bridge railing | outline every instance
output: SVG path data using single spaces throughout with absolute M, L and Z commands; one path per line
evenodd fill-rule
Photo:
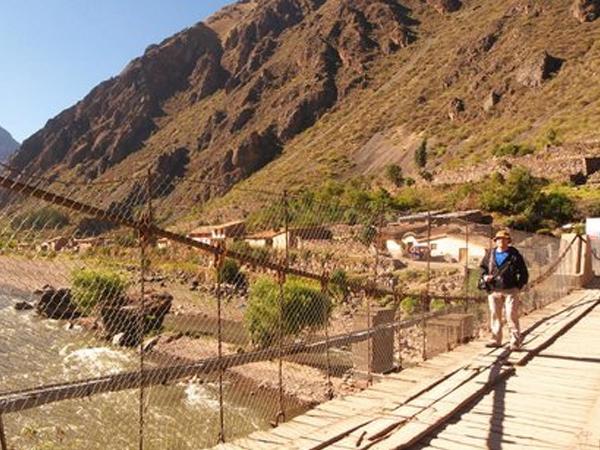
M 399 219 L 396 207 L 384 199 L 355 199 L 351 207 L 343 199 L 323 201 L 313 195 L 252 191 L 252 204 L 214 200 L 210 208 L 177 208 L 177 204 L 199 203 L 228 186 L 189 178 L 182 184 L 150 173 L 97 183 L 67 183 L 8 171 L 0 176 L 3 203 L 0 210 L 2 311 L 0 317 L 6 356 L 0 366 L 0 413 L 4 448 L 32 448 L 49 444 L 64 448 L 195 448 L 212 445 L 288 419 L 319 402 L 364 388 L 380 373 L 416 363 L 485 331 L 487 320 L 486 297 L 475 288 L 480 260 L 497 228 L 473 222 L 470 217 L 429 212 Z M 561 297 L 572 287 L 561 268 L 572 256 L 574 241 L 513 231 L 515 245 L 523 252 L 532 273 L 532 287 L 523 296 L 527 311 Z M 27 310 L 33 299 L 42 318 Z

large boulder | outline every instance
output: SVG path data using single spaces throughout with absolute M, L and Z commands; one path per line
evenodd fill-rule
M 571 10 L 572 13 L 577 20 L 582 23 L 589 22 L 593 21 L 599 17 L 600 17 L 600 0 L 574 0 Z
M 120 345 L 126 345 L 131 346 L 139 344 L 141 337 L 150 331 L 160 329 L 165 317 L 169 312 L 172 304 L 173 296 L 165 292 L 161 293 L 149 292 L 144 297 L 144 303 L 138 298 L 124 297 L 113 302 L 102 305 L 100 310 L 103 326 L 108 337 L 112 339 L 117 335 L 122 334 L 119 338 Z
M 76 318 L 81 315 L 76 306 L 72 301 L 70 290 L 65 288 L 56 289 L 50 286 L 46 286 L 40 290 L 36 291 L 36 293 L 39 297 L 35 307 L 37 312 L 41 315 L 48 318 L 60 320 L 63 319 L 67 320 Z
M 562 59 L 552 56 L 545 51 L 544 51 L 526 62 L 517 73 L 516 78 L 519 83 L 528 87 L 540 87 L 544 82 L 557 74 L 560 70 L 564 62 Z

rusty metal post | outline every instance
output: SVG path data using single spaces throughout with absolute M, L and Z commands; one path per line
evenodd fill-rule
M 331 359 L 330 355 L 329 332 L 329 318 L 328 314 L 325 318 L 325 327 L 326 349 L 326 396 L 329 400 L 333 399 L 334 395 L 333 385 L 331 379 Z M 329 277 L 325 267 L 324 268 L 323 278 L 321 281 L 321 292 L 325 295 L 329 295 Z
M 373 345 L 372 340 L 372 322 L 371 318 L 370 297 L 365 291 L 366 308 L 367 316 L 367 328 L 368 332 L 367 347 L 367 384 L 371 385 L 373 380 L 372 377 L 372 354 L 373 350 L 372 345 Z
M 468 314 L 469 306 L 469 283 L 470 279 L 469 268 L 469 237 L 470 239 L 469 230 L 469 222 L 465 219 L 465 244 L 466 248 L 465 257 L 465 278 L 464 293 L 465 297 L 464 312 Z
M 284 306 L 285 296 L 285 287 L 286 273 L 285 271 L 278 271 L 279 292 L 278 305 L 278 373 L 279 395 L 279 410 L 276 417 L 275 425 L 279 425 L 280 422 L 286 420 L 284 399 L 283 378 L 283 342 L 284 338 L 283 325 Z M 289 214 L 288 195 L 287 190 L 284 190 L 282 200 L 284 211 L 284 221 L 285 243 L 284 251 L 285 263 L 286 272 L 289 266 Z
M 224 418 L 223 385 L 223 370 L 221 365 L 222 355 L 222 291 L 221 287 L 222 279 L 222 269 L 224 264 L 225 246 L 225 242 L 218 248 L 222 251 L 215 256 L 215 266 L 217 282 L 217 288 L 216 292 L 217 302 L 217 308 L 218 328 L 217 332 L 218 344 L 219 384 L 219 430 L 218 443 L 225 443 Z
M 284 389 L 283 388 L 283 324 L 285 285 L 285 273 L 281 271 L 277 272 L 279 289 L 278 304 L 278 392 L 279 408 L 275 420 L 275 426 L 278 426 L 281 421 L 285 421 Z
M 431 213 L 428 209 L 427 216 L 427 257 L 426 280 L 426 289 L 421 300 L 423 318 L 422 323 L 423 342 L 422 343 L 422 358 L 425 362 L 427 358 L 427 333 L 426 326 L 427 328 L 426 314 L 429 312 L 430 294 L 431 266 L 431 228 L 432 226 Z
M 379 271 L 378 273 L 379 266 L 380 252 L 379 248 L 381 236 L 380 235 L 380 230 L 382 226 L 383 218 L 383 209 L 380 209 L 377 215 L 377 218 L 375 222 L 373 239 L 371 245 L 374 245 L 375 253 L 373 272 L 373 278 L 372 293 L 376 296 L 377 291 Z M 376 351 L 373 347 L 373 343 L 372 338 L 373 334 L 372 329 L 371 302 L 371 295 L 366 295 L 367 305 L 367 321 L 369 338 L 368 341 L 368 376 L 367 381 L 369 385 L 373 383 L 372 370 L 372 360 L 373 356 Z
M 7 444 L 4 426 L 3 421 L 3 417 L 1 413 L 0 415 L 0 449 L 3 450 L 8 450 L 8 446 Z
M 402 350 L 402 306 L 401 308 L 402 297 L 398 293 L 396 284 L 394 284 L 393 289 L 394 303 L 397 309 L 397 318 L 396 316 L 397 327 L 396 336 L 397 334 L 398 356 L 398 369 L 401 370 L 403 365 Z
M 145 285 L 148 265 L 147 256 L 147 246 L 152 239 L 151 232 L 153 218 L 151 196 L 152 182 L 151 171 L 148 169 L 146 181 L 146 210 L 143 214 L 142 221 L 144 228 L 139 231 L 140 257 L 140 267 L 141 271 L 140 284 L 140 311 L 138 315 L 139 362 L 140 383 L 139 400 L 139 415 L 138 446 L 139 450 L 143 450 L 144 446 L 145 408 L 145 389 L 144 370 L 145 366 L 144 353 L 144 345 L 145 323 L 146 304 L 145 299 L 146 289 Z

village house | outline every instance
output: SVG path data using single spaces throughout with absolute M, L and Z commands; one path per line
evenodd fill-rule
M 427 234 L 408 232 L 400 239 L 387 239 L 385 245 L 392 258 L 398 259 L 405 257 L 420 260 L 426 259 L 429 253 L 431 260 L 464 263 L 468 255 L 469 265 L 477 265 L 483 257 L 491 244 L 490 237 L 479 234 L 471 233 L 468 238 L 468 244 L 466 234 L 455 228 L 448 228 L 440 230 L 435 230 L 428 240 Z
M 427 239 L 427 236 L 417 236 L 409 232 L 402 240 L 406 253 L 410 254 L 412 248 L 418 249 L 417 252 L 426 255 L 429 250 L 432 260 L 443 260 L 449 262 L 458 262 L 465 263 L 468 256 L 469 261 L 469 265 L 477 265 L 484 256 L 486 251 L 491 245 L 491 241 L 487 236 L 475 235 L 469 235 L 468 243 L 465 233 L 452 233 L 436 234 Z
M 333 236 L 332 232 L 328 228 L 321 226 L 293 228 L 288 230 L 287 237 L 287 245 L 291 248 L 303 248 L 303 244 L 318 241 L 330 241 Z M 272 246 L 276 249 L 285 249 L 286 245 L 286 232 L 282 230 L 273 237 Z
M 277 249 L 285 249 L 287 244 L 291 248 L 303 248 L 303 245 L 320 241 L 330 241 L 333 237 L 333 233 L 328 228 L 319 226 L 313 227 L 289 228 L 287 235 L 285 230 L 273 230 L 260 232 L 247 236 L 244 240 L 252 247 L 271 247 Z
M 71 239 L 64 237 L 60 236 L 55 238 L 45 241 L 41 243 L 36 246 L 36 250 L 39 252 L 47 252 L 51 251 L 58 252 L 65 248 L 71 243 Z
M 161 238 L 156 241 L 156 245 L 157 249 L 161 249 L 160 250 L 168 248 L 171 246 L 171 242 L 169 239 L 165 238 Z
M 91 237 L 87 238 L 74 239 L 73 244 L 74 248 L 76 248 L 79 252 L 83 252 L 95 247 L 99 247 L 107 243 L 106 239 L 102 237 Z
M 187 237 L 196 241 L 209 245 L 215 242 L 222 241 L 228 238 L 241 238 L 245 235 L 246 227 L 244 221 L 234 221 L 222 224 L 202 226 L 195 229 L 187 235 Z
M 274 230 L 259 232 L 246 236 L 244 240 L 251 248 L 273 247 L 273 238 L 280 233 Z

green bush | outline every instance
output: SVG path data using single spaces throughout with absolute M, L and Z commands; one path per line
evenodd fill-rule
M 17 215 L 11 222 L 11 228 L 14 230 L 33 230 L 56 229 L 61 228 L 69 224 L 69 218 L 67 215 L 56 209 L 51 207 L 44 207 L 35 211 L 30 211 Z
M 499 174 L 495 174 L 483 184 L 480 198 L 483 208 L 489 211 L 502 213 L 509 216 L 506 225 L 519 229 L 530 231 L 534 231 L 543 225 L 547 227 L 554 226 L 562 222 L 570 220 L 574 217 L 576 210 L 575 205 L 571 199 L 561 192 L 543 192 L 544 180 L 533 177 L 530 172 L 523 168 L 514 168 L 506 178 Z
M 346 300 L 350 292 L 349 283 L 349 278 L 347 272 L 344 270 L 339 268 L 334 270 L 330 278 L 330 282 L 333 292 L 340 297 L 341 297 L 342 301 Z
M 282 306 L 282 330 L 284 337 L 296 336 L 304 330 L 322 326 L 329 320 L 332 306 L 330 298 L 320 291 L 318 287 L 296 278 L 288 278 L 284 285 L 284 292 Z M 273 345 L 276 341 L 279 331 L 280 291 L 279 286 L 273 279 L 266 277 L 261 277 L 251 286 L 249 299 L 244 318 L 253 343 L 258 346 L 265 347 Z
M 393 164 L 387 166 L 385 170 L 385 174 L 387 179 L 398 188 L 404 184 L 404 180 L 402 170 L 397 164 Z
M 408 296 L 410 297 L 406 297 L 400 302 L 400 306 L 402 310 L 402 312 L 406 315 L 412 315 L 419 311 L 419 303 L 418 299 Z
M 419 173 L 422 178 L 427 181 L 430 182 L 433 180 L 433 176 L 431 172 L 424 170 L 423 170 Z
M 550 128 L 547 132 L 545 138 L 545 142 L 547 145 L 551 145 L 556 146 L 561 145 L 562 141 L 560 140 L 558 136 L 558 132 L 554 129 Z
M 514 157 L 521 156 L 525 156 L 534 153 L 534 150 L 530 147 L 519 144 L 509 143 L 502 144 L 496 145 L 492 151 L 492 154 L 497 157 L 513 156 Z
M 225 283 L 233 285 L 237 285 L 244 284 L 246 279 L 244 273 L 240 271 L 240 267 L 237 261 L 230 258 L 226 258 L 218 272 L 218 278 L 219 282 Z
M 415 152 L 414 156 L 416 165 L 420 168 L 424 168 L 426 166 L 427 162 L 427 139 L 423 140 L 419 146 L 415 151 Z
M 437 312 L 442 310 L 446 308 L 446 304 L 444 300 L 442 299 L 433 299 L 430 305 L 430 310 L 433 312 Z
M 72 277 L 72 285 L 71 292 L 73 301 L 81 312 L 85 314 L 89 314 L 98 305 L 102 303 L 108 303 L 118 299 L 123 296 L 126 286 L 126 281 L 117 273 L 110 271 L 86 269 L 82 269 L 73 272 Z

